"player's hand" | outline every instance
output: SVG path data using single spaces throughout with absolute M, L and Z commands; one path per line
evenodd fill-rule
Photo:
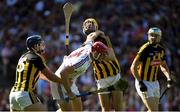
M 167 80 L 167 88 L 171 88 L 173 84 L 173 82 L 170 78 L 170 80 Z
M 147 88 L 143 81 L 139 81 L 140 91 L 142 92 L 146 92 L 147 90 Z

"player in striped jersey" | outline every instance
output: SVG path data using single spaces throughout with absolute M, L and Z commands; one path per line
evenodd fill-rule
M 136 89 L 138 93 L 142 99 L 149 111 L 157 111 L 158 109 L 159 100 L 160 96 L 160 90 L 159 83 L 157 79 L 158 71 L 160 67 L 161 70 L 167 78 L 168 83 L 169 87 L 171 86 L 172 82 L 170 76 L 169 70 L 166 63 L 166 58 L 165 49 L 160 44 L 161 36 L 162 34 L 160 29 L 156 27 L 152 27 L 154 28 L 150 28 L 148 32 L 148 42 L 143 45 L 142 46 L 136 56 L 131 66 L 131 69 L 132 73 L 136 80 L 135 83 Z
M 45 45 L 40 35 L 34 35 L 32 36 L 31 36 L 26 39 L 26 43 L 28 51 L 24 54 L 21 57 L 18 62 L 16 70 L 16 76 L 15 83 L 11 91 L 9 96 L 10 104 L 10 110 L 13 111 L 39 111 L 46 110 L 46 107 L 43 105 L 35 94 L 35 85 L 39 78 L 41 73 L 45 75 L 48 79 L 57 83 L 61 83 L 63 81 L 58 77 L 46 66 L 44 58 L 41 55 L 44 53 L 45 49 Z
M 122 95 L 123 95 L 122 91 L 116 91 L 113 86 L 121 77 L 120 74 L 120 66 L 118 61 L 116 57 L 110 41 L 109 37 L 105 36 L 105 34 L 101 34 L 103 35 L 99 35 L 94 41 L 99 41 L 103 42 L 107 47 L 108 45 L 108 54 L 110 58 L 108 59 L 110 60 L 94 59 L 93 61 L 93 65 L 94 73 L 97 84 L 98 89 L 107 88 L 107 91 L 109 92 L 102 92 L 98 94 L 99 97 L 102 110 L 103 111 L 110 111 L 111 109 L 111 103 L 113 106 L 115 111 L 122 110 Z M 83 23 L 83 30 L 84 34 L 88 35 L 89 33 L 94 32 L 98 30 L 98 24 L 96 20 L 92 18 L 87 18 Z

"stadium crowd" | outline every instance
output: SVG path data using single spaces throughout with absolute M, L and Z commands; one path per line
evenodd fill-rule
M 70 46 L 71 50 L 78 48 L 84 40 L 82 30 L 82 24 L 83 20 L 89 17 L 93 17 L 98 21 L 100 29 L 107 33 L 111 39 L 117 56 L 120 62 L 122 70 L 122 76 L 127 79 L 129 83 L 129 87 L 124 93 L 124 110 L 129 111 L 144 110 L 145 108 L 136 91 L 134 85 L 134 79 L 130 71 L 130 66 L 137 50 L 147 39 L 147 31 L 149 27 L 156 26 L 162 30 L 162 44 L 166 47 L 168 65 L 176 77 L 177 81 L 174 87 L 169 90 L 162 99 L 160 103 L 162 103 L 161 110 L 180 110 L 180 86 L 176 86 L 180 84 L 180 77 L 178 76 L 180 72 L 180 46 L 180 35 L 179 31 L 180 27 L 179 15 L 178 14 L 180 1 L 178 0 L 175 2 L 171 0 L 117 0 L 72 0 L 71 2 L 74 6 L 74 10 L 70 24 Z M 64 55 L 65 55 L 65 25 L 62 7 L 67 1 L 65 0 L 26 0 L 28 1 L 20 0 L 2 0 L 0 3 L 0 73 L 0 111 L 9 110 L 9 103 L 8 96 L 13 83 L 14 83 L 16 66 L 18 60 L 21 54 L 26 51 L 26 46 L 25 41 L 27 36 L 34 34 L 41 34 L 47 43 L 47 47 L 45 56 L 48 66 L 55 72 L 61 63 Z M 56 106 L 51 96 L 49 84 L 47 81 L 39 80 L 37 87 L 38 87 L 37 92 L 41 98 L 41 99 L 47 106 L 49 110 L 56 110 Z M 86 74 L 80 77 L 77 84 L 79 87 L 81 92 L 88 91 L 96 89 L 93 73 L 92 69 L 89 69 Z M 83 97 L 83 102 L 84 110 L 90 111 L 93 110 L 100 110 L 100 107 L 97 95 L 90 95 L 92 96 Z M 162 90 L 166 87 L 166 80 L 160 71 L 159 78 Z

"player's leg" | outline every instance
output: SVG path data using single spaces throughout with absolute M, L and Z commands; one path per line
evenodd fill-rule
M 11 92 L 10 95 L 10 111 L 23 111 L 21 110 L 30 111 L 45 111 L 46 109 L 46 107 L 42 104 L 38 98 L 33 92 L 23 91 L 19 91 L 15 92 Z
M 61 111 L 71 111 L 72 110 L 71 103 L 66 101 L 58 100 L 57 99 L 58 108 L 60 109 L 56 110 L 60 112 Z
M 24 108 L 24 111 L 43 111 L 47 110 L 46 107 L 46 106 L 39 102 L 36 103 L 31 105 L 30 105 Z
M 82 111 L 83 109 L 81 98 L 77 98 L 71 101 L 72 106 L 72 110 L 75 111 Z
M 158 111 L 158 106 L 159 98 L 153 97 L 148 97 L 150 98 L 143 99 L 144 104 L 145 104 L 148 109 L 148 111 Z
M 46 106 L 42 104 L 37 96 L 32 92 L 26 92 L 24 93 L 28 95 L 24 98 L 22 97 L 18 99 L 18 102 L 21 102 L 19 103 L 21 107 L 24 111 L 43 111 L 47 110 Z
M 121 91 L 112 91 L 112 103 L 115 111 L 118 111 L 123 110 L 123 92 Z
M 16 95 L 17 97 L 16 92 L 12 92 L 11 90 L 9 97 L 10 108 L 10 112 L 12 112 L 16 111 L 21 110 L 21 109 L 17 101 L 16 100 Z
M 52 96 L 55 101 L 56 99 L 56 102 L 58 106 L 58 111 L 71 111 L 72 109 L 70 102 L 65 101 L 64 98 L 65 94 L 65 90 L 63 86 L 61 85 L 59 85 L 55 83 L 51 82 L 50 84 Z
M 159 82 L 157 81 L 152 82 L 144 81 L 144 82 L 147 87 L 147 92 L 144 92 L 146 93 L 140 91 L 139 86 L 137 80 L 136 83 L 136 89 L 143 102 L 148 109 L 148 111 L 158 111 L 159 107 L 158 108 L 160 93 Z
M 102 92 L 104 93 L 99 93 L 98 95 L 100 102 L 101 108 L 103 112 L 106 111 L 110 111 L 110 92 Z
M 72 110 L 75 111 L 82 111 L 83 109 L 81 98 L 80 97 L 78 98 L 73 99 L 75 100 L 71 100 Z M 79 95 L 80 93 L 78 89 L 78 88 L 75 83 L 76 83 L 76 79 L 72 79 L 74 80 L 70 82 L 72 83 L 71 87 L 71 91 L 76 95 Z

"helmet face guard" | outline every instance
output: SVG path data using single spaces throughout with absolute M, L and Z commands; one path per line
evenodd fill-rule
M 162 33 L 160 29 L 156 27 L 152 27 L 154 28 L 150 28 L 148 31 L 148 40 L 151 44 L 155 43 L 159 43 L 161 40 Z
M 98 30 L 98 25 L 96 20 L 92 18 L 90 18 L 86 19 L 83 23 L 83 27 L 82 25 L 83 31 L 83 33 L 86 35 L 90 34 L 92 32 L 96 32 L 94 31 Z
M 45 50 L 45 44 L 40 35 L 33 35 L 29 37 L 26 39 L 26 45 L 28 50 L 33 50 L 34 51 L 35 49 L 35 52 L 43 53 Z

